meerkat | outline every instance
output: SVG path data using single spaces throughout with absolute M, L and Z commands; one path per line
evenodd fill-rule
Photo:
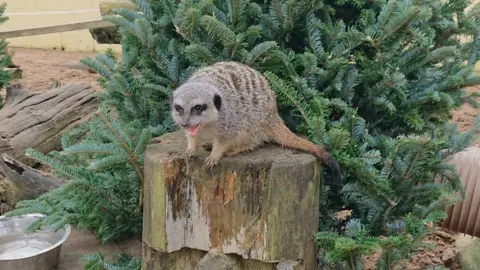
M 187 159 L 192 158 L 202 141 L 211 142 L 211 152 L 204 162 L 203 168 L 208 169 L 214 167 L 222 157 L 235 155 L 253 150 L 264 143 L 275 143 L 287 148 L 303 151 L 314 155 L 321 161 L 331 168 L 337 179 L 342 177 L 338 163 L 324 148 L 296 135 L 287 127 L 277 111 L 276 96 L 264 75 L 249 66 L 238 62 L 225 61 L 201 68 L 195 72 L 182 84 L 174 90 L 170 100 L 172 108 L 172 116 L 175 124 L 186 131 L 187 143 L 186 155 Z

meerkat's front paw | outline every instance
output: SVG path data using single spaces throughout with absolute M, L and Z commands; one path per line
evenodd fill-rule
M 194 150 L 196 149 L 191 149 L 187 148 L 186 152 L 185 150 L 185 155 L 186 159 L 188 159 L 192 158 L 196 151 Z
M 205 160 L 203 165 L 202 168 L 205 169 L 210 169 L 214 167 L 218 164 L 219 158 L 215 157 L 211 155 L 209 155 Z

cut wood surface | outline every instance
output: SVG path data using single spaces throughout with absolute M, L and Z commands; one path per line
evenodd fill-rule
M 77 85 L 67 85 L 44 92 L 35 92 L 24 89 L 20 83 L 7 87 L 6 96 L 4 107 L 0 111 L 0 153 L 6 153 L 28 166 L 32 166 L 36 163 L 25 154 L 26 149 L 33 148 L 41 152 L 46 153 L 56 149 L 60 146 L 60 138 L 64 133 L 72 127 L 88 119 L 98 106 L 98 100 L 95 96 L 95 92 L 90 86 L 85 84 Z
M 320 163 L 312 155 L 274 145 L 265 145 L 251 152 L 221 159 L 217 166 L 211 170 L 202 169 L 203 163 L 209 152 L 200 146 L 198 153 L 191 160 L 185 160 L 186 138 L 181 130 L 157 138 L 158 143 L 149 146 L 145 153 L 145 187 L 143 241 L 147 246 L 144 250 L 144 269 L 155 270 L 192 269 L 206 269 L 218 263 L 233 263 L 230 255 L 243 258 L 244 269 L 286 269 L 283 264 L 297 265 L 293 269 L 316 269 L 316 248 L 314 237 L 318 228 L 320 176 Z M 216 248 L 228 256 L 207 253 Z M 193 250 L 201 251 L 211 255 L 200 262 L 202 255 Z
M 0 215 L 2 215 L 14 208 L 19 201 L 29 199 L 34 199 L 47 192 L 60 186 L 60 182 L 48 175 L 42 172 L 29 167 L 6 154 L 2 154 L 0 157 Z

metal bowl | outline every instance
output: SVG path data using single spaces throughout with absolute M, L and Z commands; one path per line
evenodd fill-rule
M 44 216 L 41 214 L 30 214 L 16 217 L 10 217 L 0 216 L 0 270 L 53 270 L 58 264 L 62 245 L 70 235 L 71 229 L 69 225 L 55 232 L 47 227 L 33 234 L 27 234 L 26 229 L 38 218 Z

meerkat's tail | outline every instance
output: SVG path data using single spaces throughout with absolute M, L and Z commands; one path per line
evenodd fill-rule
M 341 182 L 343 177 L 340 170 L 340 166 L 333 156 L 331 156 L 323 146 L 319 146 L 308 140 L 300 137 L 293 133 L 283 122 L 279 116 L 280 120 L 278 120 L 275 125 L 271 125 L 272 128 L 270 136 L 272 141 L 284 147 L 295 149 L 309 153 L 315 156 L 322 162 L 328 166 L 332 171 L 334 179 Z

